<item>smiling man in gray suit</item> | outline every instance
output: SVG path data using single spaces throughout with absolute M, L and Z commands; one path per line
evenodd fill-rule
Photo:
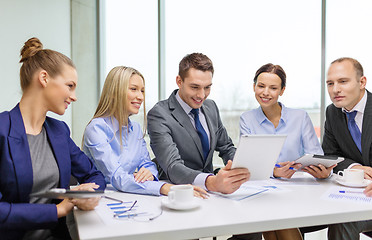
M 221 121 L 218 108 L 213 100 L 207 100 L 208 95 L 210 94 L 214 70 L 212 62 L 208 57 L 200 53 L 193 53 L 184 57 L 179 64 L 179 74 L 176 78 L 176 82 L 179 88 L 172 93 L 168 99 L 157 103 L 148 113 L 148 129 L 151 147 L 161 168 L 161 178 L 165 178 L 176 184 L 192 184 L 203 187 L 207 190 L 224 193 L 232 193 L 238 189 L 242 183 L 248 181 L 250 174 L 248 169 L 231 169 L 232 160 L 236 150 Z M 226 166 L 214 176 L 212 161 L 214 150 L 218 151 Z
M 213 100 L 207 99 L 211 89 L 214 70 L 212 62 L 207 56 L 200 53 L 195 53 L 184 56 L 179 65 L 179 73 L 175 80 L 179 89 L 175 90 L 168 99 L 157 103 L 148 113 L 148 130 L 150 138 L 150 144 L 160 168 L 160 178 L 167 179 L 176 184 L 191 184 L 202 187 L 209 191 L 225 193 L 231 193 L 235 191 L 245 182 L 249 180 L 250 174 L 248 169 L 231 169 L 232 161 L 236 150 L 221 121 L 218 108 Z M 218 151 L 226 166 L 220 170 L 217 174 L 213 174 L 213 151 Z M 255 240 L 262 239 L 261 232 L 241 235 L 234 235 L 229 239 L 244 239 Z
M 329 68 L 327 78 L 327 87 L 330 98 L 333 103 L 327 107 L 326 115 L 325 132 L 322 145 L 325 154 L 338 156 L 346 158 L 334 169 L 336 172 L 347 168 L 360 169 L 364 170 L 365 178 L 372 179 L 372 94 L 365 89 L 367 80 L 364 75 L 362 66 L 358 61 L 352 58 L 341 58 L 332 62 Z M 363 221 L 329 225 L 328 238 L 332 240 L 350 240 L 359 239 L 359 232 L 372 231 L 372 220 L 367 221 Z

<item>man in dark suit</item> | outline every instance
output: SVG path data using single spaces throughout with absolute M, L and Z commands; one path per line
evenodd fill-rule
M 148 130 L 150 138 L 150 144 L 160 168 L 160 178 L 165 178 L 176 184 L 193 184 L 202 187 L 207 190 L 224 193 L 232 193 L 251 177 L 248 169 L 231 169 L 232 159 L 236 150 L 221 121 L 218 109 L 214 101 L 206 99 L 211 92 L 212 79 L 214 71 L 212 61 L 206 56 L 200 53 L 194 53 L 184 56 L 179 65 L 179 74 L 176 78 L 176 82 L 179 88 L 172 93 L 168 99 L 159 102 L 148 112 Z M 226 166 L 215 175 L 213 171 L 212 159 L 214 150 L 218 151 Z M 247 234 L 240 239 L 261 239 L 261 234 Z
M 341 58 L 332 62 L 329 68 L 327 78 L 327 87 L 329 95 L 333 103 L 327 107 L 326 113 L 325 132 L 322 145 L 325 154 L 339 156 L 346 158 L 333 170 L 336 172 L 347 168 L 360 169 L 364 170 L 365 178 L 372 179 L 372 150 L 372 94 L 365 89 L 367 79 L 363 73 L 363 69 L 361 65 L 357 60 L 350 58 Z M 333 240 L 348 239 L 348 240 L 359 239 L 359 232 L 372 231 L 372 221 L 361 221 L 348 223 L 329 225 L 328 238 Z

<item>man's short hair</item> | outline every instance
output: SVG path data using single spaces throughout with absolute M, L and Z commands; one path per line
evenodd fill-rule
M 180 61 L 179 66 L 179 72 L 178 74 L 181 78 L 183 80 L 187 77 L 189 69 L 192 68 L 203 71 L 203 72 L 210 71 L 213 77 L 214 71 L 213 64 L 211 60 L 205 55 L 201 53 L 193 53 L 187 55 Z
M 364 74 L 364 73 L 362 65 L 356 59 L 349 57 L 344 57 L 334 60 L 331 64 L 331 65 L 337 62 L 338 63 L 345 61 L 350 61 L 353 65 L 356 72 L 357 81 L 358 80 L 365 75 Z

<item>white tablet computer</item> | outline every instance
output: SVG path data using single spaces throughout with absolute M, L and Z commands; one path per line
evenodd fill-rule
M 74 198 L 88 198 L 99 197 L 104 196 L 104 192 L 103 190 L 89 191 L 83 191 L 79 190 L 75 191 L 71 190 L 67 190 L 62 188 L 54 188 L 41 193 L 31 194 L 30 197 L 34 197 L 47 198 L 55 199 Z
M 313 165 L 317 166 L 317 165 L 321 164 L 328 168 L 329 167 L 340 162 L 344 160 L 344 158 L 342 157 L 329 156 L 319 155 L 310 154 L 306 154 L 294 161 L 297 163 L 303 164 L 302 165 L 301 169 L 308 166 Z
M 239 144 L 232 163 L 232 168 L 248 168 L 251 174 L 250 180 L 264 180 L 269 179 L 273 172 L 276 163 L 287 135 L 242 135 Z

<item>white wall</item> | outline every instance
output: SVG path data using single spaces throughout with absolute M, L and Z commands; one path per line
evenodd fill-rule
M 12 109 L 21 98 L 21 90 L 19 82 L 19 69 L 21 65 L 18 63 L 20 59 L 19 54 L 24 42 L 31 37 L 38 37 L 46 48 L 52 49 L 60 52 L 70 57 L 71 55 L 71 37 L 70 0 L 0 0 L 0 94 L 0 112 Z M 58 116 L 57 118 L 61 119 L 71 126 L 71 108 L 62 117 Z

